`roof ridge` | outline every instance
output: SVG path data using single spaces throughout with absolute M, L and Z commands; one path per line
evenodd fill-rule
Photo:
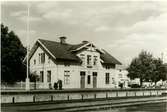
M 37 40 L 41 41 L 39 40 L 46 41 L 53 42 L 61 44 L 60 42 L 56 41 L 43 39 L 40 38 Z M 61 45 L 68 45 L 75 46 L 83 44 L 84 45 L 83 43 L 74 44 L 66 43 Z
M 74 52 L 70 52 L 73 50 L 77 50 L 76 49 L 81 47 L 85 45 L 86 44 L 88 43 L 71 44 L 65 43 L 67 44 L 62 44 L 59 42 L 50 40 L 42 39 L 38 39 L 39 41 L 40 42 L 54 55 L 57 59 L 72 60 L 79 62 L 80 62 L 80 60 Z M 100 58 L 104 61 L 104 65 L 105 63 L 108 64 L 122 64 L 119 61 L 108 52 L 106 50 L 102 49 L 102 51 L 104 52 L 100 53 Z

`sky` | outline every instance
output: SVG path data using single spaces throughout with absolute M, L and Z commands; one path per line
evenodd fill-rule
M 48 2 L 43 1 L 29 2 L 30 6 L 30 10 L 29 23 L 30 29 L 29 34 L 30 46 L 32 47 L 36 40 L 40 38 L 49 40 L 58 41 L 60 36 L 67 36 L 67 43 L 76 44 L 80 43 L 84 40 L 88 40 L 94 44 L 99 48 L 103 48 L 120 61 L 125 66 L 129 65 L 132 59 L 138 56 L 139 53 L 143 50 L 145 50 L 152 53 L 154 57 L 163 57 L 164 62 L 167 63 L 167 2 L 163 1 L 160 2 L 156 1 L 143 1 L 139 2 L 125 1 L 104 1 L 106 2 L 98 1 L 52 1 Z M 11 2 L 7 1 L 1 3 L 1 21 L 4 25 L 9 27 L 9 30 L 13 30 L 20 39 L 24 46 L 28 45 L 27 44 L 27 7 L 28 2 Z

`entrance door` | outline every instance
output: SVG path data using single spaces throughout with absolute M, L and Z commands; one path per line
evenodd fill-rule
M 97 72 L 93 72 L 93 88 L 97 88 Z
M 85 88 L 85 72 L 81 71 L 80 74 L 81 79 L 80 80 L 80 88 L 83 88 L 81 89 Z

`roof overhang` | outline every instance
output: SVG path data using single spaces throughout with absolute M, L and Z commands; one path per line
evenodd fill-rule
M 43 47 L 41 48 L 43 49 L 54 59 L 56 60 L 56 57 L 43 45 L 41 41 L 40 43 L 40 40 L 37 40 L 37 41 L 33 46 L 31 50 L 29 52 L 29 61 L 39 46 Z M 23 61 L 24 63 L 27 59 L 27 55 L 26 55 Z
M 88 48 L 86 47 L 90 45 L 92 46 L 96 48 L 94 49 L 101 53 L 105 53 L 103 51 L 98 48 L 92 43 L 89 42 L 76 49 L 74 50 L 72 50 L 70 51 L 75 52 L 79 51 L 84 48 Z

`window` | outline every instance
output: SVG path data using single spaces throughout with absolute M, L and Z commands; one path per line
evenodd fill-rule
M 44 63 L 45 61 L 45 53 L 41 53 L 41 63 Z
M 83 72 L 82 70 L 80 73 L 81 76 L 84 76 L 85 74 L 84 70 Z
M 110 66 L 106 66 L 106 69 L 110 69 Z
M 36 60 L 34 58 L 34 66 L 36 64 Z
M 105 65 L 105 68 L 108 69 L 115 68 L 115 64 L 110 64 L 112 65 Z
M 64 71 L 64 84 L 66 85 L 70 84 L 70 71 Z
M 87 65 L 91 65 L 91 55 L 87 55 Z
M 48 59 L 48 63 L 50 63 L 51 58 L 49 56 Z
M 51 82 L 51 71 L 47 71 L 47 82 Z
M 45 53 L 39 53 L 39 64 L 43 64 L 45 61 Z
M 81 54 L 80 57 L 82 61 L 82 65 L 85 65 L 85 55 L 83 54 Z
M 40 82 L 43 82 L 44 81 L 43 77 L 44 79 L 44 75 L 43 71 L 40 71 Z
M 39 59 L 38 57 L 39 61 L 38 59 L 40 65 L 41 61 L 41 53 L 39 53 Z
M 93 64 L 96 65 L 97 65 L 97 56 L 94 56 L 94 60 Z
M 97 76 L 97 72 L 93 72 L 93 76 Z
M 87 77 L 87 84 L 90 84 L 91 82 L 91 76 L 89 74 Z
M 109 84 L 109 80 L 110 76 L 109 78 L 109 73 L 106 73 L 105 77 L 106 75 L 105 79 L 105 83 L 108 84 Z

